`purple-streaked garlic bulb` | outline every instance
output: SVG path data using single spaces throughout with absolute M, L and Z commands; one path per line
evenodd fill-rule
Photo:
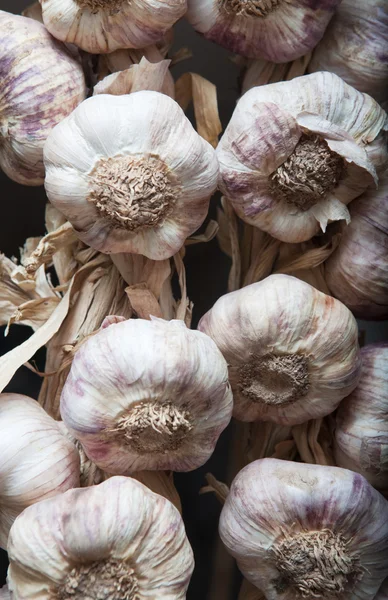
M 367 93 L 380 102 L 388 100 L 388 4 L 386 0 L 342 0 L 321 41 L 316 48 L 308 68 L 310 72 L 319 71 L 329 71 L 335 73 L 341 77 L 348 83 L 360 91 Z
M 351 220 L 350 224 L 343 228 L 340 244 L 325 264 L 325 277 L 331 293 L 349 307 L 356 316 L 363 319 L 383 319 L 388 317 L 388 171 L 380 180 L 380 184 L 377 190 L 372 189 L 350 204 L 350 210 Z
M 227 364 L 214 342 L 205 334 L 188 329 L 182 321 L 151 320 L 131 319 L 106 326 L 82 345 L 76 355 L 61 396 L 61 414 L 64 422 L 76 439 L 80 441 L 88 457 L 101 468 L 112 474 L 126 474 L 140 470 L 159 470 L 190 471 L 204 464 L 213 452 L 219 436 L 231 419 L 232 407 L 232 393 L 229 386 Z
M 330 73 L 315 73 L 288 81 L 256 87 L 245 93 L 239 101 L 217 149 L 220 166 L 219 187 L 242 220 L 261 229 L 284 242 L 300 242 L 308 240 L 333 221 L 350 220 L 347 204 L 371 186 L 377 187 L 379 169 L 387 162 L 386 131 L 388 127 L 388 118 L 385 112 L 372 98 L 350 87 L 337 76 Z
M 312 1 L 302 0 L 188 0 L 188 9 L 187 18 L 194 28 L 206 38 L 223 46 L 235 53 L 252 58 L 261 58 L 278 63 L 288 62 L 305 54 L 318 44 L 340 0 L 316 0 Z
M 357 324 L 351 312 L 340 302 L 296 278 L 286 275 L 272 275 L 263 280 L 221 297 L 201 319 L 198 329 L 214 339 L 229 365 L 229 376 L 234 396 L 234 416 L 241 421 L 270 421 L 284 425 L 292 425 L 322 417 L 334 411 L 342 400 L 355 388 L 359 380 L 361 363 L 358 342 Z
M 10 178 L 19 183 L 32 186 L 44 184 L 43 146 L 50 131 L 86 97 L 85 81 L 81 64 L 64 45 L 53 38 L 42 24 L 32 19 L 11 14 L 0 10 L 0 75 L 1 85 L 0 108 L 0 167 Z
M 0 394 L 0 547 L 6 548 L 10 528 L 16 517 L 27 507 L 35 503 L 80 485 L 80 461 L 78 452 L 75 447 L 62 433 L 58 423 L 51 418 L 36 401 L 28 397 L 16 394 Z
M 337 413 L 335 436 L 335 459 L 338 466 L 354 470 L 362 474 L 374 487 L 388 492 L 388 343 L 368 345 L 361 349 L 362 359 L 362 373 L 358 386 L 341 404 Z
M 221 514 L 219 529 L 221 537 L 228 550 L 237 560 L 238 566 L 246 578 L 264 592 L 266 600 L 372 600 L 388 573 L 388 503 L 362 476 L 345 469 L 265 458 L 251 463 L 238 474 L 232 485 Z
M 97 54 L 106 53 L 125 48 L 142 48 L 159 42 L 178 20 L 183 16 L 187 9 L 187 0 L 40 0 L 44 24 L 53 36 L 63 41 L 73 43 L 88 52 Z
M 143 599 L 184 600 L 194 565 L 193 555 L 180 514 L 170 501 L 154 493 L 133 478 L 113 477 L 99 485 L 67 492 L 49 500 L 43 501 L 25 510 L 14 523 L 10 534 L 8 584 L 15 600 L 28 600 L 35 598 L 42 600 L 138 600 Z

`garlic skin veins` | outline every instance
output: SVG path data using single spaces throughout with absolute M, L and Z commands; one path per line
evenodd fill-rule
M 377 489 L 388 491 L 388 343 L 366 345 L 361 351 L 362 357 L 362 373 L 358 386 L 341 404 L 336 416 L 336 424 L 334 449 L 336 464 L 341 467 L 351 469 L 360 473 Z
M 221 514 L 219 528 L 221 538 L 228 550 L 237 560 L 238 566 L 246 578 L 263 592 L 267 600 L 293 600 L 318 598 L 324 600 L 369 600 L 374 597 L 388 572 L 388 503 L 362 476 L 345 469 L 266 458 L 249 464 L 235 478 Z
M 52 419 L 34 399 L 17 394 L 0 394 L 0 547 L 6 548 L 9 531 L 14 520 L 25 508 L 43 499 L 49 498 L 71 488 L 79 486 L 80 469 L 78 452 L 73 444 L 62 434 L 57 422 Z
M 43 501 L 25 510 L 15 522 L 10 533 L 8 582 L 14 600 L 28 600 L 33 597 L 42 600 L 83 600 L 90 598 L 116 600 L 139 600 L 144 598 L 170 600 L 184 600 L 194 565 L 193 555 L 180 514 L 170 501 L 152 492 L 137 480 L 123 477 L 114 477 L 101 484 L 67 492 L 49 500 Z
M 203 34 L 205 38 L 217 43 L 231 51 L 250 58 L 261 58 L 278 63 L 288 62 L 302 56 L 318 44 L 340 0 L 318 0 L 311 2 L 300 0 L 188 0 L 187 18 L 196 30 Z
M 243 95 L 239 101 L 217 149 L 220 166 L 219 187 L 241 219 L 285 242 L 296 243 L 308 240 L 333 221 L 350 219 L 347 204 L 371 186 L 376 187 L 381 166 L 387 161 L 386 136 L 388 117 L 381 107 L 371 98 L 350 87 L 334 74 L 322 72 L 296 78 L 292 80 L 253 88 Z
M 211 145 L 197 134 L 177 103 L 163 94 L 151 91 L 139 91 L 123 97 L 103 94 L 87 99 L 52 131 L 45 146 L 44 157 L 46 169 L 45 188 L 50 201 L 71 223 L 80 239 L 93 248 L 105 253 L 127 253 L 142 254 L 156 261 L 169 258 L 183 247 L 185 239 L 203 223 L 207 214 L 210 198 L 217 186 L 218 164 L 215 152 Z
M 357 324 L 351 312 L 342 304 L 333 298 L 322 293 L 303 281 L 287 275 L 271 275 L 262 281 L 222 296 L 200 320 L 198 328 L 213 339 L 229 364 L 229 377 L 234 397 L 234 417 L 242 421 L 270 421 L 283 425 L 295 425 L 330 414 L 356 386 L 359 380 L 361 364 L 358 342 Z
M 63 41 L 73 43 L 89 53 L 102 54 L 125 48 L 142 48 L 159 42 L 171 28 L 184 14 L 187 8 L 187 0 L 40 0 L 44 24 L 53 36 Z
M 122 475 L 141 470 L 159 470 L 190 471 L 204 464 L 213 452 L 219 436 L 231 419 L 232 407 L 232 395 L 228 381 L 227 364 L 212 340 L 200 332 L 189 330 L 181 320 L 166 321 L 154 318 L 150 321 L 134 319 L 108 325 L 104 323 L 101 330 L 82 345 L 76 355 L 62 393 L 60 406 L 62 419 L 74 437 L 80 441 L 89 459 L 109 473 Z
M 86 87 L 82 67 L 76 57 L 70 54 L 67 48 L 52 37 L 43 25 L 31 19 L 11 14 L 0 10 L 0 75 L 2 83 L 0 97 L 0 167 L 10 178 L 19 183 L 32 186 L 42 185 L 44 180 L 43 149 L 46 138 L 53 127 L 71 112 L 86 97 Z

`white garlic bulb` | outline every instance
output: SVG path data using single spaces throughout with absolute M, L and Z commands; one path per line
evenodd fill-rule
M 349 307 L 356 317 L 367 319 L 381 319 L 388 318 L 388 231 L 384 224 L 388 222 L 388 171 L 380 179 L 378 190 L 371 189 L 350 204 L 351 223 L 343 229 L 340 243 L 338 247 L 325 263 L 325 278 L 331 293 Z
M 31 19 L 11 14 L 0 10 L 0 64 L 1 92 L 0 115 L 0 167 L 10 178 L 19 183 L 27 185 L 41 185 L 44 180 L 43 147 L 49 132 L 86 97 L 86 89 L 82 67 L 77 58 L 71 55 L 66 47 L 51 36 L 43 25 Z
M 388 503 L 361 475 L 341 468 L 291 462 L 268 458 L 249 463 L 235 478 L 221 514 L 219 529 L 221 537 L 229 552 L 236 558 L 240 569 L 248 580 L 262 590 L 267 600 L 297 600 L 301 599 L 344 600 L 372 600 L 388 572 Z
M 208 39 L 217 43 L 238 54 L 252 58 L 261 58 L 278 63 L 291 61 L 305 54 L 315 46 L 321 38 L 340 0 L 316 0 L 309 2 L 302 0 L 188 0 L 188 10 L 187 17 L 191 24 Z
M 388 492 L 388 343 L 368 345 L 361 349 L 362 359 L 362 375 L 357 387 L 341 404 L 337 413 L 336 419 L 335 442 L 334 447 L 336 464 L 341 467 L 351 469 L 361 473 L 374 487 Z
M 241 421 L 271 421 L 285 425 L 292 425 L 322 417 L 334 411 L 342 399 L 356 387 L 360 374 L 360 359 L 357 324 L 350 311 L 338 301 L 296 278 L 286 275 L 272 275 L 263 280 L 223 296 L 214 305 L 201 319 L 198 328 L 214 340 L 224 356 L 229 366 L 229 376 L 234 396 L 234 416 Z
M 0 547 L 6 548 L 9 530 L 14 520 L 27 506 L 79 485 L 79 456 L 75 446 L 62 434 L 58 425 L 39 405 L 35 400 L 18 394 L 0 394 Z
M 45 186 L 50 201 L 72 224 L 79 238 L 91 247 L 106 253 L 130 252 L 158 260 L 169 258 L 181 248 L 187 236 L 191 235 L 203 222 L 207 214 L 210 198 L 217 186 L 218 164 L 215 152 L 211 145 L 197 134 L 177 103 L 166 95 L 151 91 L 141 91 L 126 96 L 98 95 L 86 100 L 54 129 L 46 142 L 44 155 L 46 174 Z
M 242 96 L 217 149 L 220 166 L 219 186 L 224 195 L 231 201 L 236 212 L 245 221 L 285 242 L 300 242 L 308 240 L 318 232 L 320 226 L 324 232 L 328 222 L 344 219 L 349 222 L 348 203 L 377 182 L 376 168 L 387 162 L 386 136 L 385 131 L 388 127 L 388 116 L 373 99 L 355 90 L 331 73 L 316 73 L 288 81 L 253 88 Z
M 74 436 L 81 442 L 88 457 L 101 468 L 112 474 L 124 474 L 140 470 L 160 470 L 188 471 L 203 465 L 213 452 L 219 436 L 231 419 L 232 407 L 232 395 L 228 381 L 227 364 L 212 340 L 200 332 L 189 330 L 181 320 L 166 321 L 154 318 L 150 321 L 132 319 L 108 325 L 109 320 L 103 324 L 103 329 L 84 343 L 77 352 L 61 396 L 61 414 L 64 422 Z
M 363 92 L 367 93 L 380 102 L 388 99 L 388 4 L 385 0 L 342 0 L 323 38 L 316 48 L 308 68 L 310 72 L 326 70 L 335 73 L 341 77 L 348 83 Z
M 15 522 L 10 532 L 8 582 L 14 600 L 28 600 L 35 598 L 42 600 L 98 600 L 134 600 L 143 599 L 184 600 L 194 565 L 192 552 L 180 514 L 170 501 L 152 492 L 134 478 L 114 477 L 99 485 L 67 492 L 49 500 L 40 502 L 24 511 Z
M 63 41 L 73 43 L 89 53 L 106 53 L 125 48 L 142 48 L 160 41 L 169 30 L 184 14 L 187 8 L 187 0 L 40 0 L 45 25 L 52 35 Z

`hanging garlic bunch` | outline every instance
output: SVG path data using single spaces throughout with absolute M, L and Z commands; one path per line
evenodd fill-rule
M 32 399 L 18 394 L 0 394 L 0 547 L 6 548 L 9 530 L 15 518 L 27 507 L 34 503 L 79 485 L 79 456 L 75 447 L 62 433 L 57 423 Z
M 305 282 L 287 275 L 273 275 L 261 281 L 225 295 L 218 300 L 210 311 L 203 316 L 198 327 L 215 341 L 229 365 L 229 376 L 234 396 L 234 416 L 241 421 L 271 421 L 284 425 L 292 425 L 322 417 L 334 411 L 342 399 L 354 389 L 358 382 L 360 371 L 357 324 L 349 310 L 337 300 L 320 292 Z
M 75 44 L 87 52 L 99 54 L 111 52 L 123 48 L 143 48 L 159 41 L 178 20 L 183 16 L 187 9 L 187 0 L 39 0 L 42 6 L 43 20 L 45 25 L 52 35 L 60 40 Z
M 27 185 L 41 185 L 44 179 L 43 146 L 50 131 L 85 98 L 86 90 L 83 72 L 77 57 L 71 55 L 66 47 L 52 38 L 43 25 L 29 18 L 14 15 L 0 10 L 0 76 L 1 80 L 0 107 L 0 167 L 10 178 L 19 183 Z
M 303 55 L 316 46 L 323 34 L 340 0 L 316 0 L 310 3 L 303 0 L 188 0 L 188 9 L 187 18 L 196 30 L 203 34 L 205 38 L 217 43 L 238 54 L 252 58 L 261 58 L 278 63 L 290 61 Z
M 101 468 L 112 474 L 124 474 L 140 470 L 159 470 L 190 471 L 202 465 L 211 456 L 219 436 L 231 419 L 232 400 L 226 363 L 213 341 L 202 333 L 187 329 L 182 320 L 166 321 L 154 318 L 150 321 L 136 319 L 110 324 L 110 319 L 104 322 L 102 330 L 83 344 L 76 355 L 61 396 L 61 413 L 63 420 L 73 435 L 81 442 L 88 457 Z
M 372 600 L 388 572 L 388 503 L 362 476 L 344 469 L 265 458 L 249 464 L 235 478 L 221 514 L 219 530 L 222 540 L 231 554 L 236 558 L 240 569 L 246 578 L 260 589 L 268 600 L 296 600 L 303 599 L 342 600 Z
M 367 93 L 380 102 L 388 100 L 388 5 L 386 0 L 342 0 L 323 38 L 315 50 L 309 66 L 309 72 L 326 70 L 335 73 L 341 77 L 349 84 L 361 91 Z
M 182 519 L 178 511 L 171 502 L 156 494 L 134 479 L 119 477 L 113 477 L 105 482 L 88 488 L 71 490 L 52 499 L 40 502 L 24 511 L 15 522 L 11 530 L 9 544 L 10 567 L 8 573 L 8 583 L 14 600 L 28 600 L 35 597 L 41 600 L 84 600 L 88 599 L 135 600 L 142 598 L 173 600 L 184 600 L 194 564 L 191 548 L 186 536 Z
M 360 381 L 357 387 L 341 404 L 337 414 L 335 436 L 335 459 L 338 466 L 354 470 L 360 473 L 376 488 L 388 491 L 388 343 L 368 345 L 361 350 L 362 358 L 362 373 Z
M 245 221 L 285 242 L 303 242 L 314 236 L 320 227 L 324 232 L 328 223 L 337 220 L 350 220 L 347 204 L 377 182 L 376 167 L 380 168 L 387 159 L 386 138 L 385 131 L 388 127 L 388 116 L 373 99 L 355 90 L 331 73 L 317 73 L 287 81 L 253 88 L 241 98 L 217 149 L 220 166 L 219 186 L 223 194 L 231 201 L 236 212 Z
M 158 260 L 169 258 L 181 248 L 187 236 L 191 235 L 203 222 L 207 214 L 210 198 L 217 186 L 218 164 L 213 147 L 197 134 L 179 106 L 174 100 L 158 92 L 141 91 L 126 96 L 98 95 L 85 101 L 53 130 L 45 146 L 46 190 L 50 201 L 72 224 L 79 238 L 93 248 L 106 253 L 130 252 Z
M 342 301 L 358 317 L 365 319 L 383 319 L 388 317 L 388 232 L 385 225 L 388 219 L 388 171 L 380 180 L 379 189 L 368 191 L 350 205 L 351 223 L 343 229 L 340 245 L 325 264 L 325 278 L 332 294 Z

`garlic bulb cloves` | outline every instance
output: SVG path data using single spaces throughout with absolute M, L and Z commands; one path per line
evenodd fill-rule
M 187 0 L 41 0 L 44 24 L 53 36 L 63 41 L 73 43 L 88 52 L 97 54 L 113 52 L 118 49 L 129 48 L 143 48 L 160 41 L 172 27 L 184 14 L 187 8 Z
M 28 506 L 79 485 L 80 471 L 80 462 L 78 453 L 75 447 L 62 433 L 58 423 L 51 418 L 39 405 L 35 400 L 18 394 L 0 394 L 0 547 L 6 548 L 9 530 L 16 517 Z
M 151 91 L 140 91 L 126 96 L 97 95 L 85 101 L 53 130 L 46 143 L 44 155 L 46 170 L 45 188 L 50 201 L 72 224 L 79 238 L 93 248 L 105 253 L 136 253 L 157 260 L 169 258 L 183 247 L 185 239 L 202 224 L 207 214 L 210 198 L 217 186 L 218 164 L 213 147 L 197 134 L 177 103 L 166 95 Z
M 228 381 L 227 364 L 212 340 L 202 333 L 187 329 L 182 320 L 166 321 L 154 318 L 150 321 L 132 319 L 105 326 L 82 345 L 76 354 L 61 396 L 61 415 L 70 432 L 81 442 L 88 457 L 99 467 L 112 474 L 125 474 L 141 470 L 160 470 L 190 471 L 204 464 L 213 452 L 219 436 L 231 419 L 232 407 L 232 395 Z
M 336 464 L 341 467 L 351 469 L 360 473 L 376 488 L 388 492 L 388 343 L 368 345 L 361 349 L 362 359 L 362 371 L 359 383 L 355 390 L 342 402 L 336 416 L 335 442 L 334 447 Z
M 388 503 L 361 475 L 341 468 L 290 462 L 268 458 L 249 463 L 235 478 L 221 514 L 219 530 L 222 539 L 228 550 L 237 560 L 238 566 L 246 578 L 264 592 L 266 600 L 298 600 L 302 598 L 309 600 L 372 600 L 388 573 Z
M 287 62 L 304 55 L 315 46 L 321 38 L 340 0 L 316 0 L 310 3 L 303 0 L 188 0 L 188 9 L 187 18 L 196 30 L 203 34 L 205 38 L 217 43 L 238 54 L 252 58 L 262 58 L 278 63 Z
M 296 278 L 286 275 L 272 275 L 263 280 L 221 297 L 201 319 L 198 327 L 215 341 L 229 365 L 229 376 L 234 396 L 234 416 L 241 421 L 270 421 L 284 425 L 293 425 L 328 415 L 336 409 L 342 399 L 355 388 L 359 380 L 361 363 L 358 342 L 357 324 L 351 312 L 340 302 Z
M 42 24 L 30 18 L 14 15 L 0 10 L 0 76 L 1 80 L 0 117 L 0 167 L 12 180 L 25 185 L 42 185 L 44 180 L 43 147 L 49 132 L 86 97 L 86 87 L 81 64 L 68 50 L 65 46 L 53 38 Z
M 236 108 L 217 149 L 220 166 L 219 187 L 242 220 L 267 232 L 281 241 L 293 243 L 308 240 L 333 221 L 350 219 L 347 204 L 360 195 L 370 186 L 377 186 L 379 169 L 387 163 L 386 132 L 388 125 L 388 116 L 372 98 L 355 90 L 331 73 L 316 73 L 287 81 L 253 88 L 243 95 Z
M 101 484 L 87 488 L 69 491 L 54 498 L 40 502 L 24 511 L 15 522 L 10 532 L 8 584 L 15 600 L 29 600 L 34 597 L 43 600 L 84 600 L 88 598 L 116 600 L 137 600 L 141 598 L 172 600 L 184 600 L 194 565 L 192 550 L 188 541 L 180 514 L 170 501 L 152 492 L 134 478 L 114 477 Z

